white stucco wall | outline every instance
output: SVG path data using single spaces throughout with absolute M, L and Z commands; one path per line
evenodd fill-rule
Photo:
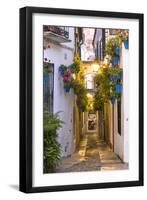
M 122 113 L 121 120 L 121 136 L 118 132 L 118 127 L 117 122 L 118 124 L 117 120 L 118 116 L 117 118 L 117 101 L 116 104 L 114 106 L 114 151 L 124 162 L 124 144 L 123 146 L 124 142 L 124 132 L 123 123 L 124 125 L 123 121 L 124 121 L 122 117 L 123 117 L 123 113 Z M 123 112 L 123 108 L 122 111 Z
M 122 55 L 120 59 L 120 66 L 123 67 L 123 79 L 122 98 L 122 102 L 121 107 L 122 111 L 121 118 L 121 137 L 118 133 L 117 126 L 117 102 L 115 105 L 115 113 L 114 117 L 115 123 L 114 144 L 114 152 L 125 162 L 129 162 L 129 117 L 128 119 L 129 111 L 129 50 L 125 49 L 123 43 L 122 46 Z
M 64 92 L 63 83 L 60 76 L 59 75 L 58 69 L 61 64 L 68 65 L 72 63 L 73 62 L 74 44 L 74 28 L 69 28 L 69 37 L 72 41 L 70 43 L 66 43 L 62 44 L 65 46 L 58 45 L 51 42 L 49 42 L 50 46 L 50 48 L 45 49 L 44 52 L 44 58 L 50 59 L 50 63 L 54 63 L 54 98 L 53 103 L 54 101 L 53 112 L 55 113 L 59 111 L 61 111 L 60 115 L 61 121 L 62 119 L 65 123 L 62 128 L 61 127 L 58 131 L 58 140 L 61 145 L 62 151 L 62 157 L 64 157 L 70 155 L 72 150 L 72 146 L 73 128 L 72 122 L 73 118 L 73 100 L 74 100 L 73 96 L 73 92 L 67 93 Z M 65 47 L 69 47 L 73 49 L 70 49 Z
M 125 49 L 123 45 L 122 51 L 124 56 L 122 58 L 122 63 L 124 76 L 123 81 L 123 105 L 122 105 L 124 110 L 123 117 L 122 127 L 125 129 L 123 131 L 124 135 L 124 162 L 129 162 L 129 50 Z

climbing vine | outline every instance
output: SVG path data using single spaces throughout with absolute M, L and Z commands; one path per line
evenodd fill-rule
M 72 83 L 72 87 L 74 92 L 77 97 L 76 104 L 77 102 L 77 105 L 82 112 L 83 110 L 83 112 L 87 110 L 88 100 L 87 93 L 87 89 L 86 91 L 85 85 L 83 80 L 79 80 L 75 79 L 75 81 L 73 78 Z
M 74 57 L 73 62 L 70 66 L 60 65 L 59 70 L 60 75 L 62 78 L 64 85 L 64 90 L 67 94 L 70 90 L 71 89 L 73 89 L 74 93 L 77 97 L 77 98 L 76 102 L 79 109 L 84 112 L 85 111 L 87 110 L 88 100 L 87 95 L 87 91 L 84 82 L 84 80 L 81 68 L 80 67 L 81 63 L 80 58 L 78 54 L 75 54 Z

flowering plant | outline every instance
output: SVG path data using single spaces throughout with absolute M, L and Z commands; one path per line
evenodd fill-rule
M 119 52 L 116 52 L 116 47 L 117 49 L 121 47 L 121 42 L 122 44 L 121 38 L 118 36 L 115 37 L 109 38 L 107 42 L 106 41 L 105 51 L 105 55 L 109 55 L 113 57 L 115 54 L 118 55 L 119 55 Z
M 70 83 L 72 79 L 72 77 L 71 72 L 67 70 L 63 75 L 62 77 L 63 79 L 64 84 Z
M 124 30 L 119 33 L 121 34 L 119 34 L 122 41 L 128 40 L 129 34 L 128 30 Z
M 70 91 L 72 78 L 72 74 L 70 69 L 68 69 L 70 68 L 64 65 L 60 65 L 59 70 L 60 75 L 62 78 L 64 85 L 64 91 L 67 93 Z
M 62 65 L 59 66 L 59 72 L 62 77 L 67 70 L 67 66 L 66 66 L 62 64 Z

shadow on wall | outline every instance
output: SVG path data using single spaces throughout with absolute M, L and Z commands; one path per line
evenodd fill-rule
M 11 189 L 19 191 L 19 186 L 14 184 L 15 185 L 12 184 L 8 186 L 11 188 Z

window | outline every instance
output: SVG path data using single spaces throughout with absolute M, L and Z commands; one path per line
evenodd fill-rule
M 53 99 L 54 83 L 54 64 L 48 63 L 44 63 L 43 76 L 43 104 L 46 109 L 50 112 L 53 112 Z
M 117 121 L 118 127 L 118 132 L 120 136 L 121 134 L 121 100 L 122 99 L 118 100 L 117 105 L 117 117 L 118 123 Z

